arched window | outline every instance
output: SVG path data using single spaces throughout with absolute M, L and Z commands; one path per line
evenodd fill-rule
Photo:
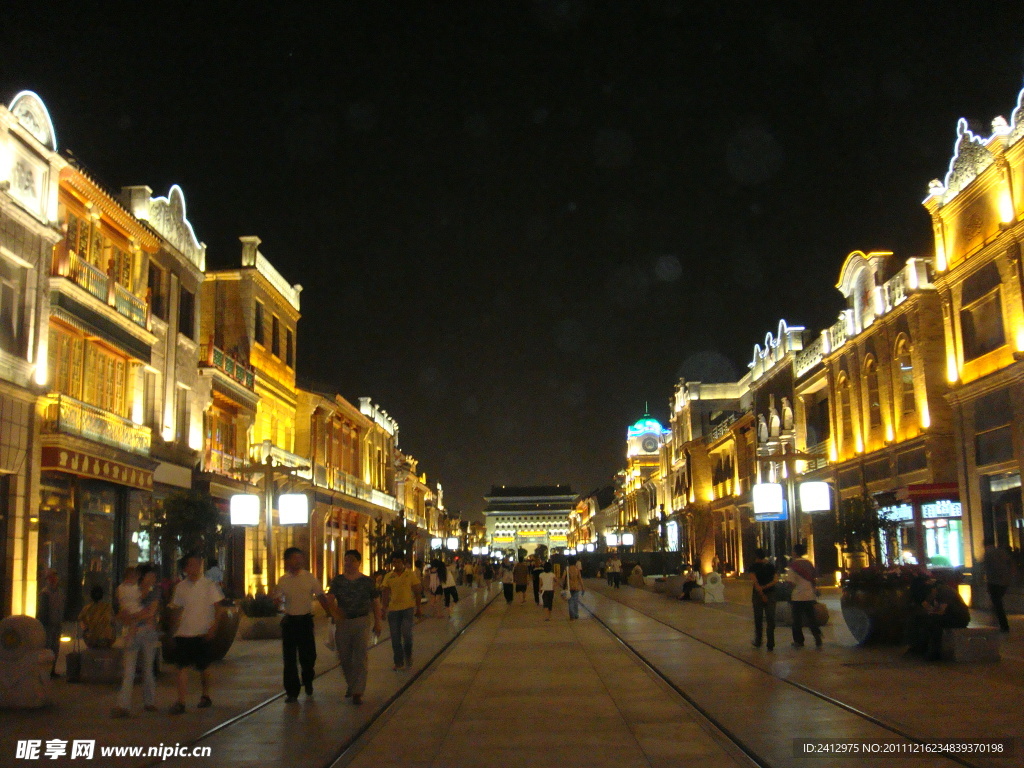
M 916 404 L 914 388 L 913 368 L 910 342 L 904 337 L 898 341 L 895 355 L 900 396 L 901 410 L 903 414 L 908 414 L 916 411 Z
M 870 357 L 865 360 L 864 369 L 865 388 L 868 401 L 867 404 L 869 427 L 873 429 L 881 426 L 881 406 L 877 366 L 874 358 Z
M 838 389 L 839 399 L 840 421 L 840 437 L 841 445 L 845 447 L 852 444 L 853 440 L 853 430 L 852 411 L 850 382 L 845 373 L 840 376 Z

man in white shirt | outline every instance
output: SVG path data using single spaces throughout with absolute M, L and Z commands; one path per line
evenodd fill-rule
M 317 656 L 312 612 L 312 598 L 316 597 L 325 610 L 331 614 L 332 608 L 318 579 L 304 568 L 304 554 L 298 547 L 289 547 L 284 554 L 286 572 L 279 579 L 273 596 L 279 605 L 283 604 L 285 615 L 281 622 L 284 665 L 283 677 L 287 703 L 297 702 L 301 684 L 308 696 L 313 696 L 314 669 Z M 301 665 L 301 683 L 299 673 Z
M 200 672 L 202 692 L 197 708 L 211 707 L 212 703 L 210 698 L 209 641 L 213 639 L 216 627 L 216 618 L 224 610 L 220 604 L 224 596 L 219 586 L 203 576 L 204 558 L 197 553 L 185 556 L 184 565 L 185 578 L 174 589 L 171 605 L 181 607 L 182 611 L 178 627 L 174 634 L 178 669 L 177 684 L 178 701 L 170 710 L 171 715 L 185 713 L 185 699 L 187 691 L 187 668 L 194 665 Z

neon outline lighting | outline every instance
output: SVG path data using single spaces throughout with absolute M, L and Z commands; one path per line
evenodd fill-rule
M 53 151 L 57 151 L 57 145 L 56 134 L 52 120 L 46 105 L 38 94 L 30 90 L 22 90 L 16 94 L 10 103 L 8 109 L 13 113 L 17 104 L 21 99 L 25 98 L 33 100 L 38 104 L 41 109 L 46 122 L 46 126 L 49 131 L 49 143 L 50 147 Z M 38 140 L 40 139 L 30 130 L 28 131 Z M 22 124 L 19 118 L 19 122 L 28 130 L 28 127 Z M 40 141 L 40 143 L 46 144 L 47 142 Z
M 192 226 L 187 217 L 187 206 L 185 197 L 182 188 L 177 184 L 172 184 L 168 192 L 167 196 L 154 197 L 150 199 L 150 209 L 147 213 L 147 220 L 152 226 L 152 204 L 158 202 L 166 205 L 169 209 L 173 210 L 173 206 L 171 201 L 176 189 L 181 201 L 182 220 L 186 227 L 195 249 L 201 253 L 204 261 L 204 264 L 200 266 L 205 272 L 205 255 L 206 246 L 197 237 Z

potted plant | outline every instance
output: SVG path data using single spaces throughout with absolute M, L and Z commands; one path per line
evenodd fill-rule
M 908 591 L 914 578 L 923 575 L 928 575 L 928 571 L 920 566 L 899 565 L 890 567 L 871 566 L 853 571 L 842 580 L 841 609 L 845 622 L 858 643 L 862 645 L 870 643 L 897 644 L 903 642 L 908 603 Z
M 279 608 L 276 602 L 266 594 L 260 593 L 255 595 L 250 595 L 242 599 L 239 606 L 243 615 L 240 627 L 239 633 L 242 638 L 247 640 L 280 639 L 281 635 Z

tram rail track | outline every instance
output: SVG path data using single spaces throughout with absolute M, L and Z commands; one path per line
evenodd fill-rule
M 782 683 L 849 713 L 912 744 L 922 745 L 935 740 L 916 735 L 897 725 L 805 684 L 774 673 L 740 656 L 665 621 L 638 608 L 601 595 L 606 599 L 616 603 L 626 609 L 636 612 L 676 633 L 775 679 Z M 581 600 L 580 605 L 647 669 L 670 687 L 701 717 L 746 756 L 757 768 L 776 768 L 776 764 L 766 757 L 745 738 L 737 733 L 681 686 L 647 657 L 644 653 L 620 634 L 591 607 Z M 965 759 L 955 754 L 941 754 L 934 757 L 965 768 L 983 768 L 979 764 Z M 883 757 L 878 755 L 868 756 L 877 758 Z

